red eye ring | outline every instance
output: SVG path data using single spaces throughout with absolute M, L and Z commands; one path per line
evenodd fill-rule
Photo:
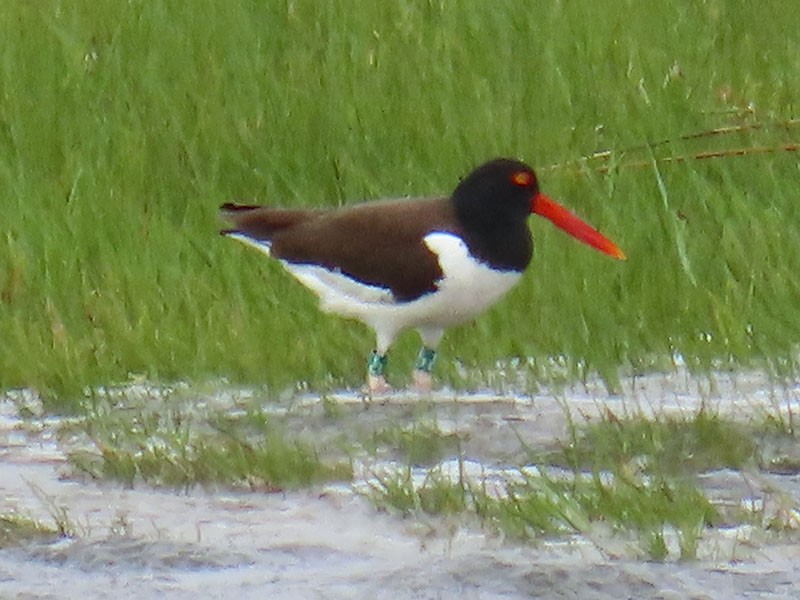
M 530 172 L 526 171 L 517 171 L 511 175 L 510 179 L 512 183 L 518 186 L 523 187 L 528 187 L 533 181 L 533 176 Z

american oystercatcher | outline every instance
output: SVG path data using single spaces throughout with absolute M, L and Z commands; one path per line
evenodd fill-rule
M 382 200 L 334 209 L 288 209 L 228 203 L 221 206 L 222 215 L 233 226 L 220 232 L 253 247 L 278 260 L 297 279 L 319 296 L 322 310 L 364 322 L 376 332 L 376 347 L 368 360 L 368 392 L 376 395 L 390 390 L 384 375 L 389 347 L 401 330 L 417 328 L 423 342 L 413 373 L 414 386 L 421 391 L 431 390 L 431 369 L 445 328 L 471 320 L 496 302 L 519 281 L 532 256 L 533 242 L 526 220 L 531 212 L 544 217 L 577 239 L 617 259 L 625 259 L 624 253 L 611 241 L 563 207 L 540 192 L 534 170 L 520 161 L 502 158 L 483 164 L 464 178 L 449 198 Z

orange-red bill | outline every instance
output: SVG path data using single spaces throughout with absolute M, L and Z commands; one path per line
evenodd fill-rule
M 623 251 L 613 242 L 573 213 L 553 200 L 539 192 L 531 201 L 531 212 L 546 218 L 558 227 L 579 240 L 616 259 L 623 260 L 627 258 Z

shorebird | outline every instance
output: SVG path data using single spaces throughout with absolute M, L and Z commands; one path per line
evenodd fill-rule
M 289 272 L 319 297 L 321 310 L 364 322 L 375 332 L 376 344 L 367 365 L 367 391 L 375 395 L 390 391 L 385 375 L 388 349 L 401 331 L 412 327 L 420 333 L 422 344 L 413 372 L 414 387 L 421 391 L 430 390 L 435 353 L 446 328 L 471 320 L 494 304 L 518 282 L 532 258 L 533 242 L 526 218 L 531 214 L 540 215 L 579 240 L 618 260 L 626 256 L 612 241 L 540 191 L 534 170 L 519 160 L 502 158 L 489 161 L 468 174 L 448 197 L 372 201 L 339 208 L 291 209 L 228 203 L 221 206 L 222 216 L 232 225 L 220 233 L 240 241 L 280 261 Z

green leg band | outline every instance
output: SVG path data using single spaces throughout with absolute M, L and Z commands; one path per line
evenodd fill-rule
M 429 374 L 432 371 L 436 357 L 436 350 L 423 346 L 420 351 L 416 360 L 415 369 Z
M 379 355 L 377 351 L 373 351 L 368 361 L 368 371 L 369 375 L 378 377 L 383 376 L 387 362 L 387 355 Z

